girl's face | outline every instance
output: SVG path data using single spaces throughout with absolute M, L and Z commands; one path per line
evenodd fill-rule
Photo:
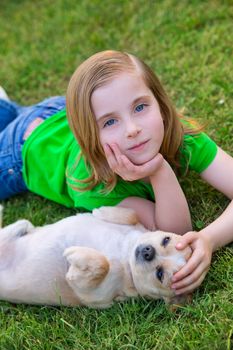
M 162 143 L 164 135 L 164 127 L 158 103 L 150 90 L 145 84 L 143 80 L 139 74 L 126 73 L 121 74 L 105 85 L 96 89 L 92 95 L 91 100 L 93 111 L 95 115 L 99 130 L 100 139 L 102 146 L 107 145 L 117 144 L 121 152 L 128 157 L 130 161 L 137 165 L 143 164 L 147 162 L 157 155 Z

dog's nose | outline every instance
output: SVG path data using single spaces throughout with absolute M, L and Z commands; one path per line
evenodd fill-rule
M 155 255 L 155 250 L 153 246 L 151 245 L 139 245 L 136 249 L 135 253 L 136 259 L 150 261 L 154 259 Z

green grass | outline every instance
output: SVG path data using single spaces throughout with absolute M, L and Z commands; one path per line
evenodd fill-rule
M 33 103 L 50 95 L 64 94 L 70 76 L 78 64 L 93 53 L 107 49 L 124 50 L 138 55 L 153 67 L 163 82 L 177 107 L 184 108 L 186 114 L 207 123 L 207 131 L 220 146 L 232 154 L 233 133 L 232 112 L 232 73 L 233 69 L 232 54 L 232 25 L 233 9 L 231 1 L 173 0 L 156 1 L 134 0 L 103 1 L 43 0 L 38 1 L 24 0 L 0 0 L 0 84 L 4 86 L 12 99 L 25 104 Z M 0 350 L 22 349 L 49 350 L 78 349 L 117 349 L 137 350 L 168 349 L 194 349 L 229 350 L 233 348 L 233 246 L 229 245 L 216 253 L 210 270 L 203 284 L 194 294 L 193 303 L 181 308 L 174 313 L 169 312 L 161 301 L 151 302 L 143 300 L 133 300 L 123 304 L 117 304 L 109 310 L 99 311 L 80 308 L 63 308 L 16 305 L 0 302 Z M 75 212 L 31 194 L 26 194 L 3 202 L 5 208 L 4 225 L 8 224 L 21 217 L 27 218 L 37 225 L 53 222 Z M 201 228 L 211 222 L 221 213 L 228 203 L 225 197 L 200 181 L 196 175 L 181 181 L 190 205 L 195 229 Z

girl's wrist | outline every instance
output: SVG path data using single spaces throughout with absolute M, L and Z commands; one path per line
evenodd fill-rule
M 168 176 L 172 173 L 174 174 L 172 169 L 169 164 L 164 158 L 161 166 L 160 166 L 158 170 L 157 170 L 152 174 L 149 177 L 151 182 L 157 180 L 157 182 L 159 178 L 163 178 L 164 180 L 164 177 Z
M 212 233 L 208 232 L 204 229 L 203 229 L 200 231 L 196 233 L 198 234 L 204 238 L 208 244 L 208 245 L 212 252 L 213 252 L 218 248 L 217 243 L 214 238 L 211 234 Z

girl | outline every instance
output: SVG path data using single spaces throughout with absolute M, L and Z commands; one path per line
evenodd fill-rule
M 0 142 L 1 146 L 0 159 L 0 198 L 3 199 L 27 189 L 67 206 L 83 207 L 88 210 L 104 205 L 120 205 L 135 209 L 142 223 L 150 229 L 160 229 L 184 234 L 176 249 L 182 249 L 190 243 L 193 253 L 187 264 L 175 275 L 173 287 L 177 294 L 187 293 L 200 285 L 207 272 L 213 251 L 233 240 L 233 206 L 232 202 L 221 216 L 210 225 L 199 232 L 192 232 L 190 216 L 187 203 L 174 172 L 186 173 L 188 169 L 196 170 L 200 176 L 231 199 L 233 198 L 233 182 L 230 177 L 233 170 L 233 160 L 210 139 L 179 116 L 172 105 L 158 79 L 148 66 L 137 58 L 129 54 L 113 51 L 105 51 L 92 56 L 77 68 L 69 84 L 67 94 L 67 112 L 71 133 L 66 119 L 65 100 L 59 97 L 51 98 L 33 107 L 21 107 L 7 100 L 7 96 L 3 93 L 1 103 L 1 125 Z

